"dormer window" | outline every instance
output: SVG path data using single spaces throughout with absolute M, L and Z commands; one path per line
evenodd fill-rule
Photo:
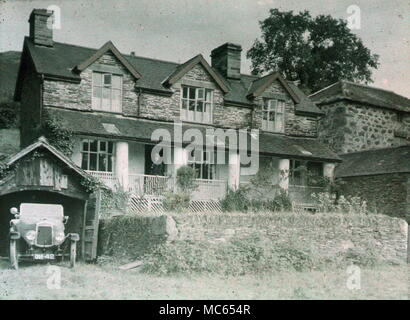
M 212 112 L 213 90 L 209 89 L 192 87 L 186 86 L 182 86 L 181 103 L 181 120 L 204 123 L 212 123 Z
M 264 99 L 262 109 L 262 129 L 267 131 L 283 133 L 285 126 L 284 122 L 285 102 L 280 100 L 272 99 Z
M 116 75 L 108 73 L 93 72 L 92 79 L 92 108 L 96 110 L 100 110 L 109 112 L 113 112 L 122 113 L 122 78 L 120 75 Z

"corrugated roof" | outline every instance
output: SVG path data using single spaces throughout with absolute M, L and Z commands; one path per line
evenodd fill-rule
M 327 104 L 342 99 L 346 99 L 360 103 L 364 103 L 384 108 L 405 112 L 410 112 L 410 99 L 387 90 L 354 83 L 346 81 L 340 81 L 309 96 L 309 98 L 318 104 Z
M 343 162 L 335 169 L 336 177 L 346 177 L 393 173 L 410 173 L 410 145 L 405 146 L 357 152 L 339 155 Z
M 62 125 L 67 127 L 77 134 L 101 136 L 111 138 L 119 138 L 138 141 L 148 142 L 152 142 L 151 138 L 152 132 L 157 129 L 166 129 L 171 135 L 171 139 L 173 139 L 174 133 L 174 122 L 168 122 L 126 117 L 118 115 L 111 115 L 99 112 L 88 112 L 58 108 L 47 108 L 46 111 L 53 117 L 57 117 L 62 121 Z M 259 134 L 259 149 L 260 153 L 319 160 L 328 161 L 340 161 L 340 158 L 326 146 L 315 139 L 309 138 L 300 138 L 262 132 Z M 209 126 L 182 123 L 182 133 L 189 129 L 198 129 L 205 136 L 207 128 L 213 128 Z M 248 135 L 248 148 L 250 144 L 251 135 Z M 117 130 L 111 130 L 114 126 Z M 191 141 L 183 141 L 187 143 Z

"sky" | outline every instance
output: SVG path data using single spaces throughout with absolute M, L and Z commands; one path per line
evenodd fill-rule
M 360 10 L 360 29 L 353 30 L 373 53 L 380 55 L 380 67 L 373 74 L 374 86 L 393 91 L 410 98 L 410 0 L 404 0 L 250 0 L 86 0 L 0 0 L 0 52 L 22 49 L 23 39 L 29 32 L 28 17 L 33 8 L 46 8 L 52 5 L 61 11 L 61 28 L 54 31 L 54 41 L 62 42 L 98 48 L 110 39 L 123 54 L 135 51 L 136 55 L 177 62 L 181 63 L 200 53 L 210 62 L 209 56 L 212 49 L 226 42 L 242 44 L 242 73 L 250 73 L 250 61 L 246 59 L 246 52 L 260 35 L 259 21 L 268 17 L 270 8 L 298 11 L 308 10 L 312 15 L 329 14 L 336 18 L 347 19 L 351 14 L 348 10 L 349 6 L 356 5 Z

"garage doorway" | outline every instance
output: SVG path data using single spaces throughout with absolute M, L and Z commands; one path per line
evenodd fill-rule
M 85 201 L 80 199 L 65 196 L 57 193 L 46 191 L 32 191 L 26 191 L 16 192 L 0 196 L 0 256 L 8 256 L 8 240 L 10 221 L 13 217 L 10 213 L 10 208 L 14 207 L 19 208 L 21 203 L 32 203 L 55 204 L 61 204 L 64 209 L 64 215 L 70 217 L 65 227 L 65 233 L 75 233 L 82 234 L 84 219 L 84 211 Z M 81 242 L 77 243 L 80 247 Z

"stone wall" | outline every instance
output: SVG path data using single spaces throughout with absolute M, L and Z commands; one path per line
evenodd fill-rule
M 403 220 L 381 215 L 371 215 L 367 216 L 322 214 L 311 215 L 279 214 L 274 214 L 186 214 L 156 217 L 131 217 L 127 216 L 111 218 L 110 220 L 103 222 L 100 234 L 100 254 L 109 254 L 137 258 L 148 252 L 157 245 L 166 241 L 202 241 L 215 243 L 228 241 L 232 239 L 260 238 L 272 242 L 272 246 L 282 244 L 303 244 L 304 249 L 316 252 L 324 258 L 337 255 L 350 249 L 364 253 L 370 250 L 380 259 L 391 262 L 405 262 L 407 255 L 407 240 L 408 224 Z
M 367 176 L 350 177 L 341 179 L 346 183 L 341 184 L 340 194 L 347 196 L 358 196 L 367 202 L 368 205 L 371 210 L 377 210 L 377 212 L 404 219 L 410 221 L 410 173 L 389 173 L 391 174 L 386 174 Z
M 338 153 L 348 153 L 358 151 L 397 146 L 410 143 L 410 141 L 396 136 L 395 132 L 399 126 L 397 111 L 344 101 L 340 101 L 329 105 L 322 105 L 321 109 L 325 114 L 319 122 L 319 130 L 318 128 L 319 139 L 326 144 L 333 150 Z M 406 126 L 410 129 L 410 124 L 404 121 L 401 127 Z

